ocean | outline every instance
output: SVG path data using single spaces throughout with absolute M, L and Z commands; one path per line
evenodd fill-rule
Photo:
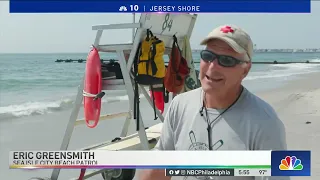
M 59 54 L 0 54 L 0 120 L 13 119 L 25 116 L 33 116 L 61 111 L 71 109 L 77 92 L 77 88 L 80 83 L 85 67 L 85 63 L 76 63 L 55 62 L 56 59 L 86 59 L 88 53 L 65 53 Z M 288 81 L 298 78 L 302 74 L 320 71 L 320 64 L 254 64 L 248 76 L 244 82 L 245 87 L 254 92 L 266 90 L 279 87 Z M 307 61 L 314 62 L 320 62 L 320 53 L 256 53 L 252 61 L 272 61 L 285 62 L 289 61 L 298 62 L 303 62 Z M 115 101 L 126 101 L 128 99 L 124 90 L 116 90 L 112 91 L 108 91 L 106 96 L 102 99 L 104 103 L 111 103 Z M 101 59 L 117 59 L 113 54 L 101 54 Z M 198 70 L 199 53 L 194 53 L 193 56 L 196 68 Z

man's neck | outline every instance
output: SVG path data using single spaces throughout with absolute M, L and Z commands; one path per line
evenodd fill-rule
M 225 109 L 232 105 L 238 98 L 239 97 L 241 93 L 243 88 L 242 86 L 238 86 L 237 88 L 233 89 L 230 91 L 222 93 L 206 93 L 205 96 L 205 103 L 207 108 L 220 109 Z

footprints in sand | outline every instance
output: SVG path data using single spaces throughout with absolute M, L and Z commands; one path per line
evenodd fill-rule
M 320 95 L 319 91 L 313 90 L 308 91 L 303 93 L 295 93 L 288 96 L 287 106 L 290 107 L 294 108 L 295 110 L 294 114 L 309 115 L 320 115 L 320 106 L 318 102 L 320 101 Z
M 312 119 L 320 119 L 320 103 L 319 105 L 320 97 L 320 91 L 316 89 L 312 89 L 304 92 L 297 93 L 293 93 L 289 95 L 281 100 L 277 102 L 275 108 L 281 117 L 287 117 L 285 118 L 291 117 L 291 119 L 296 119 L 296 123 L 300 124 L 302 123 L 306 125 L 312 125 L 310 126 L 305 126 L 311 128 L 315 122 L 317 125 L 319 122 L 312 121 Z
M 296 93 L 289 95 L 288 100 L 293 101 L 298 100 L 306 96 L 306 94 L 299 93 Z

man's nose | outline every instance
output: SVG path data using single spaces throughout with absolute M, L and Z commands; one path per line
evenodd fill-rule
M 221 67 L 218 62 L 218 59 L 216 58 L 211 62 L 209 62 L 209 69 L 214 69 L 221 68 Z

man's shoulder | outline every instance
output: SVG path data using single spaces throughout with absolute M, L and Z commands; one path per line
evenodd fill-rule
M 188 96 L 193 95 L 191 96 L 199 95 L 200 96 L 203 91 L 201 87 L 195 89 L 182 93 L 178 95 L 181 96 Z
M 187 105 L 191 103 L 189 102 L 194 102 L 192 103 L 199 101 L 199 102 L 201 101 L 202 89 L 203 88 L 196 88 L 198 89 L 194 89 L 187 92 L 182 93 L 178 95 L 174 98 L 174 102 L 179 104 L 180 105 L 185 104 Z
M 273 107 L 268 103 L 259 97 L 251 93 L 247 95 L 250 100 L 247 107 L 248 111 L 246 114 L 246 118 L 248 118 L 253 131 L 256 132 L 255 137 L 256 141 L 254 149 L 263 150 L 267 150 L 271 149 L 276 150 L 281 150 L 286 149 L 285 134 L 285 127 L 283 122 L 281 121 Z
M 270 123 L 273 121 L 279 121 L 279 118 L 276 112 L 272 106 L 267 102 L 251 92 L 247 90 L 247 92 L 246 99 L 247 99 L 246 103 L 245 103 L 247 107 L 245 109 L 250 112 L 251 115 L 254 116 L 254 120 L 260 121 L 264 123 Z
M 202 90 L 201 88 L 196 88 L 198 89 L 191 90 L 187 92 L 182 93 L 174 97 L 170 105 L 171 112 L 178 116 L 186 115 L 186 112 L 191 112 L 188 110 L 193 110 L 195 109 L 202 104 L 201 102 Z

